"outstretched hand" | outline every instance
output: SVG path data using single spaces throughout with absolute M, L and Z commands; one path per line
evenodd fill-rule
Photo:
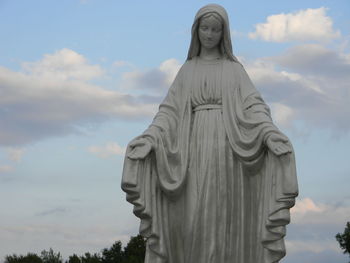
M 284 154 L 290 153 L 293 151 L 289 143 L 288 145 L 288 138 L 280 134 L 271 134 L 268 138 L 266 142 L 267 147 L 272 151 L 275 155 L 280 156 Z
M 128 153 L 127 157 L 128 157 L 135 160 L 144 159 L 149 153 L 152 149 L 152 145 L 151 144 L 147 139 L 143 138 L 138 138 L 140 139 L 133 140 L 130 144 L 129 142 L 129 147 L 131 147 L 131 151 Z

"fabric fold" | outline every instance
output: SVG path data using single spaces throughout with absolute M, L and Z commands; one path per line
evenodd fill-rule
M 211 4 L 200 9 L 195 19 L 192 30 L 192 40 L 187 60 L 178 73 L 150 126 L 136 139 L 145 138 L 152 144 L 152 152 L 142 160 L 133 160 L 127 157 L 132 149 L 128 144 L 124 163 L 121 187 L 126 194 L 126 198 L 134 207 L 133 213 L 141 220 L 140 232 L 147 240 L 145 263 L 227 263 L 231 262 L 244 263 L 260 262 L 265 263 L 278 262 L 285 254 L 284 237 L 286 233 L 286 226 L 290 221 L 290 208 L 294 205 L 298 190 L 294 152 L 281 156 L 275 156 L 266 146 L 267 138 L 273 134 L 278 134 L 286 138 L 272 122 L 270 110 L 255 87 L 244 69 L 232 52 L 228 19 L 225 11 L 220 5 Z M 212 63 L 202 63 L 198 57 L 200 50 L 197 34 L 199 19 L 212 11 L 223 18 L 223 38 L 220 45 L 223 58 Z M 213 105 L 206 108 L 198 105 Z
M 195 61 L 188 61 L 183 66 L 169 91 L 151 125 L 140 137 L 148 137 L 155 146 L 151 154 L 144 159 L 136 161 L 125 157 L 122 184 L 122 189 L 126 192 L 128 201 L 134 205 L 134 214 L 141 219 L 140 233 L 148 239 L 147 244 L 146 262 L 191 263 L 186 261 L 185 248 L 180 248 L 184 240 L 184 227 L 181 223 L 185 216 L 185 187 L 188 180 L 189 154 L 190 137 L 193 117 L 190 95 L 193 74 L 196 66 Z M 241 212 L 243 216 L 248 216 L 253 213 L 258 217 L 250 223 L 257 229 L 253 231 L 244 228 L 251 240 L 257 239 L 256 250 L 251 256 L 265 263 L 278 262 L 285 254 L 284 239 L 286 226 L 290 220 L 289 210 L 293 205 L 298 192 L 296 176 L 294 153 L 278 157 L 269 152 L 264 143 L 266 137 L 273 133 L 280 133 L 271 120 L 269 110 L 259 94 L 251 83 L 242 66 L 237 63 L 225 59 L 222 74 L 222 117 L 227 137 L 233 152 L 241 164 L 243 179 L 251 177 L 258 194 L 248 202 L 253 212 Z M 128 146 L 127 153 L 131 150 Z

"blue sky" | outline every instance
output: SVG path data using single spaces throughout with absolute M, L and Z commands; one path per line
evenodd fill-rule
M 118 240 L 125 242 L 138 231 L 138 220 L 132 215 L 132 209 L 120 187 L 124 148 L 129 141 L 147 128 L 179 67 L 185 60 L 190 39 L 190 30 L 195 13 L 207 1 L 118 1 L 96 0 L 34 1 L 0 0 L 0 180 L 0 258 L 12 253 L 38 252 L 51 247 L 66 257 L 74 253 L 96 252 Z M 306 263 L 347 262 L 346 256 L 342 254 L 333 235 L 344 230 L 346 221 L 350 221 L 350 199 L 348 179 L 350 175 L 348 152 L 350 144 L 350 5 L 348 1 L 330 1 L 218 1 L 227 9 L 230 19 L 234 53 L 243 63 L 255 85 L 270 106 L 276 123 L 290 138 L 295 148 L 300 192 L 286 240 L 288 255 L 282 262 L 287 263 L 295 262 Z

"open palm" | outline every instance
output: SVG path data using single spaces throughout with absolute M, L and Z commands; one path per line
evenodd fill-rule
M 131 149 L 127 156 L 131 159 L 137 160 L 140 159 L 144 159 L 149 153 L 152 149 L 152 145 L 151 144 L 147 139 L 143 138 L 138 138 L 140 139 L 133 140 L 129 145 L 130 148 L 131 146 Z
M 267 147 L 272 151 L 275 155 L 280 156 L 284 154 L 291 153 L 292 151 L 292 149 L 289 143 L 288 138 L 280 134 L 271 134 L 268 138 L 266 142 Z

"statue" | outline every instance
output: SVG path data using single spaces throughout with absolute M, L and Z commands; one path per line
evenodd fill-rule
M 290 218 L 289 210 L 294 204 L 298 192 L 294 154 L 288 138 L 279 131 L 272 121 L 269 109 L 252 83 L 244 69 L 232 52 L 228 15 L 224 8 L 215 4 L 209 4 L 200 9 L 196 15 L 192 29 L 192 37 L 187 59 L 177 75 L 151 124 L 144 133 L 131 141 L 127 148 L 123 171 L 122 188 L 126 193 L 127 199 L 134 207 L 134 214 L 141 219 L 140 232 L 147 239 L 145 263 L 262 263 L 278 262 L 285 254 L 284 238 Z

